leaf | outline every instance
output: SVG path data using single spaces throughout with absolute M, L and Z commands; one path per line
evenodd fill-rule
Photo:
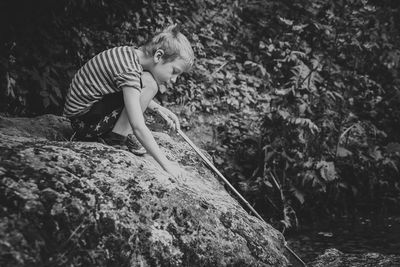
M 279 20 L 285 24 L 289 26 L 292 26 L 293 25 L 293 21 L 291 20 L 286 19 L 279 16 L 278 15 Z
M 275 94 L 278 95 L 285 95 L 289 94 L 292 90 L 292 88 L 287 88 L 289 89 L 275 89 Z
M 376 160 L 378 160 L 376 161 L 380 160 L 384 158 L 381 152 L 378 148 L 379 147 L 375 147 L 373 151 L 370 152 L 370 156 Z
M 306 54 L 305 53 L 301 51 L 297 51 L 293 50 L 292 52 L 291 50 L 291 55 L 295 55 L 300 58 L 306 58 Z
M 348 185 L 342 182 L 340 184 L 339 182 L 339 187 L 344 189 L 348 189 Z
M 62 204 L 63 203 L 57 203 L 53 205 L 51 210 L 50 213 L 50 214 L 54 216 L 54 215 L 58 215 L 63 213 L 64 211 L 65 213 L 65 210 Z
M 263 182 L 267 187 L 272 188 L 273 188 L 273 185 L 268 181 L 264 180 Z
M 43 97 L 43 104 L 46 109 L 50 104 L 50 100 L 49 97 L 45 97 L 44 99 Z
M 60 105 L 56 98 L 52 95 L 50 93 L 49 97 L 51 101 L 54 105 L 59 106 Z
M 338 147 L 336 155 L 339 157 L 343 157 L 341 158 L 353 155 L 353 153 L 345 148 L 343 147 Z
M 275 151 L 269 151 L 271 152 L 267 152 L 265 155 L 265 157 L 264 161 L 267 162 L 268 162 L 275 153 Z
M 305 111 L 307 110 L 308 104 L 306 103 L 302 103 L 302 104 L 298 106 L 299 112 L 300 115 L 304 115 Z
M 358 194 L 358 190 L 355 186 L 351 186 L 351 189 L 354 196 L 356 196 Z
M 304 203 L 305 199 L 305 197 L 303 193 L 301 192 L 296 188 L 294 188 L 293 191 L 293 193 L 297 200 L 302 204 Z
M 308 26 L 308 24 L 300 24 L 298 25 L 293 25 L 292 29 L 295 31 L 297 31 L 302 32 L 304 28 Z
M 278 114 L 284 119 L 288 118 L 290 116 L 289 112 L 282 110 L 278 110 Z
M 220 157 L 215 156 L 217 157 L 214 158 L 214 162 L 219 165 L 222 165 L 224 163 L 224 159 Z
M 10 76 L 8 72 L 6 72 L 7 89 L 7 95 L 12 96 L 10 97 L 15 98 L 16 95 L 15 94 L 14 90 L 16 83 L 16 81 Z
M 398 173 L 399 171 L 398 167 L 397 167 L 395 162 L 393 160 L 386 158 L 385 158 L 383 162 L 384 165 L 387 165 L 392 168 Z
M 396 143 L 392 142 L 393 143 L 389 143 L 386 147 L 385 146 L 387 153 L 400 153 L 400 143 Z
M 298 139 L 300 143 L 305 144 L 306 144 L 307 141 L 306 140 L 304 136 L 304 132 L 305 133 L 303 129 L 300 129 L 298 132 Z M 303 156 L 301 153 L 300 156 Z
M 337 179 L 337 174 L 335 168 L 335 166 L 333 162 L 329 162 L 325 161 L 321 160 L 323 161 L 318 162 L 316 166 L 320 171 L 320 174 L 322 178 L 326 181 L 333 181 Z
M 93 42 L 87 37 L 85 36 L 87 35 L 82 35 L 81 37 L 81 41 L 84 46 L 88 46 L 91 47 L 93 46 Z
M 309 119 L 305 118 L 298 118 L 292 117 L 288 119 L 289 122 L 298 125 L 308 127 L 308 128 L 314 135 L 314 132 L 319 132 L 319 128 Z M 286 119 L 285 117 L 284 119 Z
M 49 96 L 49 93 L 48 92 L 43 90 L 42 92 L 41 90 L 39 94 L 43 97 L 45 98 Z
M 55 86 L 52 88 L 55 93 L 57 97 L 62 98 L 62 95 L 60 90 L 58 86 Z

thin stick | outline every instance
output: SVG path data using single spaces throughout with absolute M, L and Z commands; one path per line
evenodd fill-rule
M 177 131 L 180 136 L 189 144 L 202 159 L 214 172 L 218 174 L 218 175 L 224 182 L 246 205 L 253 213 L 254 215 L 262 221 L 266 223 L 266 222 L 258 213 L 244 198 L 230 183 L 219 171 L 208 159 L 197 147 L 186 135 L 182 130 L 178 129 Z M 285 241 L 284 245 L 287 251 L 293 256 L 300 262 L 302 266 L 307 266 L 306 264 L 294 251 L 290 249 Z M 169 119 L 166 115 L 160 112 L 161 117 L 168 121 Z
M 239 197 L 246 206 L 252 211 L 254 215 L 262 221 L 266 223 L 266 222 L 258 213 L 242 196 L 230 183 L 218 170 L 208 159 L 197 147 L 179 128 L 178 132 L 182 137 L 195 151 L 203 160 L 214 172 L 218 174 L 218 175 L 231 190 L 235 193 L 237 197 Z M 303 266 L 307 266 L 296 253 L 287 246 L 286 241 L 284 245 L 291 255 L 293 255 Z
M 262 218 L 257 212 L 241 195 L 229 182 L 219 171 L 207 158 L 197 147 L 181 130 L 178 130 L 178 132 L 185 140 L 196 152 L 203 160 L 214 172 L 218 174 L 218 175 L 225 183 L 248 207 L 256 216 L 257 217 L 262 220 Z

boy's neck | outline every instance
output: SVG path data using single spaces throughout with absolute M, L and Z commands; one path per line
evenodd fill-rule
M 154 65 L 153 58 L 146 55 L 142 50 L 138 48 L 134 48 L 134 51 L 138 57 L 140 65 L 141 65 L 144 71 L 150 71 Z

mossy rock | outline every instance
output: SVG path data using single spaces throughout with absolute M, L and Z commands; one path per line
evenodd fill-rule
M 0 266 L 287 266 L 288 262 L 284 254 L 284 238 L 279 232 L 266 223 L 248 214 L 235 199 L 231 197 L 211 171 L 205 167 L 186 143 L 173 141 L 167 134 L 154 133 L 156 139 L 169 158 L 178 161 L 186 171 L 185 178 L 178 180 L 170 178 L 148 154 L 142 157 L 98 143 L 68 141 L 72 133 L 67 119 L 51 115 L 34 118 L 0 118 L 0 213 Z

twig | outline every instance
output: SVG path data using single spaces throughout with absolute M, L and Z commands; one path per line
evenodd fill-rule
M 84 233 L 89 225 L 87 225 L 81 228 L 81 226 L 84 224 L 84 221 L 80 223 L 71 234 L 67 240 L 63 242 L 59 249 L 59 251 L 62 251 L 66 247 L 68 243 L 78 232 L 81 229 L 81 230 L 79 233 L 80 235 Z M 44 265 L 45 266 L 55 266 L 57 262 L 58 262 L 66 255 L 72 250 L 71 249 L 63 251 L 60 256 L 53 260 L 51 260 Z
M 300 88 L 305 81 L 310 77 L 312 73 L 318 69 L 318 66 L 314 68 L 310 70 L 310 71 L 307 75 L 298 85 L 296 89 L 296 90 Z M 308 88 L 309 90 L 309 86 L 308 84 Z
M 230 62 L 228 61 L 227 61 L 224 63 L 214 71 L 212 72 L 211 76 L 212 76 L 217 73 Z
M 74 139 L 77 132 L 75 131 L 71 137 L 70 137 L 69 141 L 72 142 Z
M 359 123 L 356 123 L 354 124 L 349 127 L 344 131 L 343 132 L 339 137 L 336 147 L 335 159 L 337 156 L 340 142 L 345 135 L 354 127 Z

